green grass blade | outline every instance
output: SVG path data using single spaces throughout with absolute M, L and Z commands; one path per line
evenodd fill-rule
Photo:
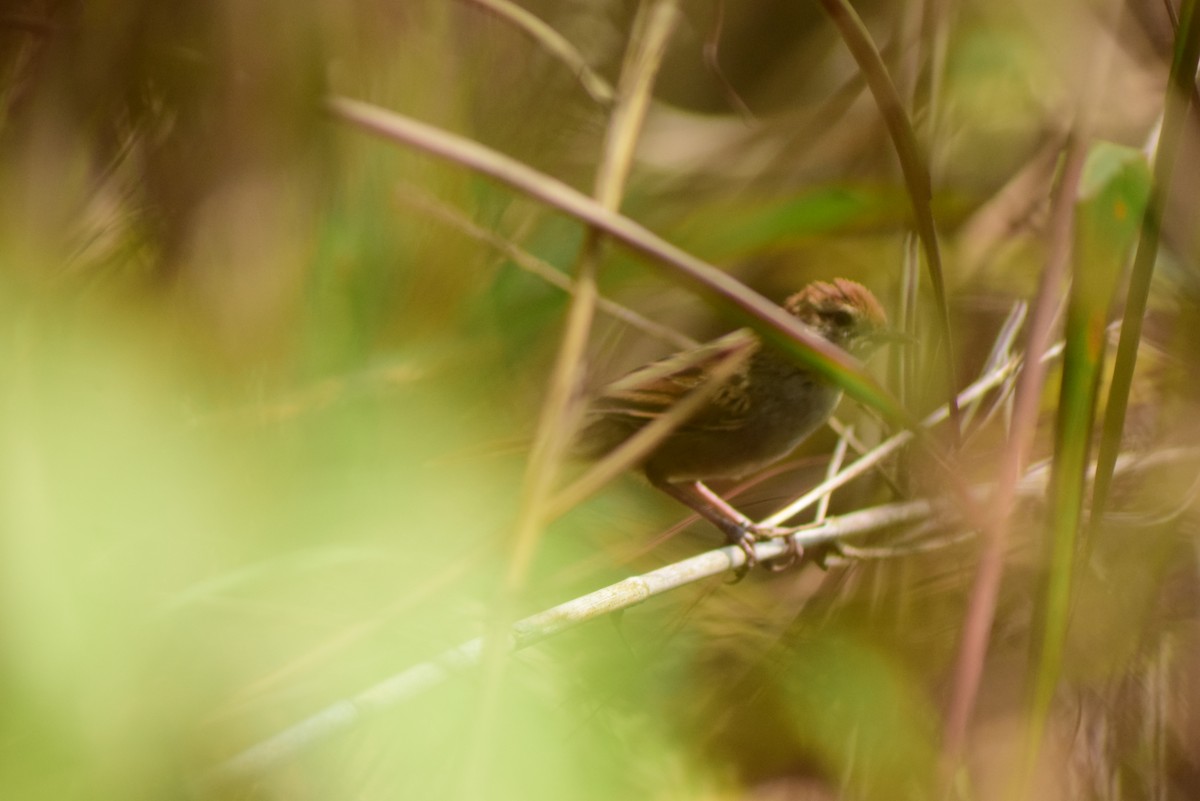
M 1104 509 L 1119 449 L 1155 261 L 1157 256 L 1164 202 L 1168 195 L 1189 105 L 1195 90 L 1195 77 L 1200 56 L 1200 19 L 1197 14 L 1195 0 L 1183 0 L 1158 147 L 1155 160 L 1153 196 L 1144 211 L 1141 236 L 1131 273 L 1124 318 L 1105 410 L 1092 502 L 1093 519 L 1099 519 Z
M 929 169 L 899 95 L 880 54 L 863 22 L 847 0 L 820 0 L 823 6 L 835 24 L 859 66 L 883 117 L 896 151 L 913 209 L 915 226 L 924 250 L 936 301 L 945 352 L 947 374 L 950 384 L 949 404 L 951 429 L 957 442 L 960 425 L 956 396 L 957 389 L 956 366 L 945 282 L 932 207 L 932 190 Z
M 1084 168 L 1077 207 L 1073 279 L 1066 320 L 1064 361 L 1056 427 L 1054 463 L 1049 490 L 1048 567 L 1034 644 L 1034 680 L 1024 776 L 1029 777 L 1039 750 L 1052 698 L 1060 675 L 1070 613 L 1071 586 L 1078 548 L 1092 432 L 1103 368 L 1106 322 L 1118 280 L 1137 233 L 1138 221 L 1149 192 L 1150 173 L 1141 152 L 1103 142 L 1092 149 Z

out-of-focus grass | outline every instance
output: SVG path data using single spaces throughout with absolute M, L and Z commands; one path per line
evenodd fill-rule
M 582 227 L 460 169 L 341 129 L 319 112 L 329 90 L 383 105 L 482 141 L 582 189 L 590 185 L 606 114 L 560 65 L 503 22 L 464 3 L 183 4 L 169 13 L 148 2 L 48 11 L 41 27 L 0 20 L 0 753 L 2 798 L 180 798 L 203 769 L 323 707 L 479 633 L 496 599 L 525 459 L 511 444 L 532 431 L 566 296 L 396 199 L 397 187 L 417 187 L 562 269 L 576 259 Z M 470 672 L 297 756 L 231 796 L 322 798 L 446 797 L 480 781 L 498 798 L 737 798 L 804 779 L 849 798 L 922 797 L 934 780 L 938 721 L 975 553 L 967 546 L 824 574 L 814 570 L 686 589 L 519 654 L 505 675 L 496 742 L 478 759 L 468 753 L 480 692 Z M 767 4 L 726 4 L 725 52 L 724 68 L 759 120 L 711 114 L 725 102 L 698 54 L 710 19 L 689 16 L 674 40 L 657 101 L 710 113 L 680 117 L 654 107 L 624 209 L 669 239 L 778 299 L 813 278 L 862 279 L 894 309 L 908 211 L 893 152 L 866 94 L 829 108 L 820 101 L 855 84 L 853 64 L 823 17 Z M 1082 79 L 1065 66 L 1108 34 L 1089 6 L 967 3 L 947 23 L 944 60 L 924 40 L 883 48 L 898 73 L 912 74 L 916 129 L 931 136 L 935 211 L 949 255 L 993 237 L 966 268 L 952 255 L 946 263 L 962 377 L 974 375 L 1012 301 L 1029 295 L 1045 262 L 1041 228 L 1051 175 L 991 203 L 1014 173 L 1052 144 Z M 1057 698 L 1101 698 L 1087 714 L 1121 730 L 1105 703 L 1163 737 L 1189 723 L 1152 717 L 1186 692 L 1189 646 L 1187 515 L 1189 482 L 1179 472 L 1123 483 L 1080 573 Z M 648 547 L 683 511 L 628 477 L 550 526 L 519 604 L 523 614 L 719 542 L 704 525 Z M 1134 432 L 1152 448 L 1188 442 L 1196 388 L 1187 371 L 1197 325 L 1192 254 L 1164 230 L 1174 282 L 1155 283 L 1147 326 L 1156 350 L 1130 410 Z M 999 611 L 971 766 L 987 777 L 1014 745 L 1024 658 L 1046 520 L 1037 506 L 1020 510 Z M 1139 147 L 1161 100 L 1153 36 L 1122 28 L 1096 132 Z M 614 248 L 599 277 L 603 292 L 699 339 L 732 325 Z M 528 4 L 612 80 L 628 37 L 629 7 Z M 834 437 L 824 431 L 804 446 L 792 469 L 738 498 L 747 513 L 769 511 L 819 478 Z M 662 353 L 664 346 L 605 321 L 592 340 L 593 382 Z M 918 291 L 916 415 L 945 399 L 929 292 Z M 1003 412 L 967 439 L 962 476 L 989 482 L 1005 435 Z M 887 498 L 884 484 L 863 481 L 834 496 L 835 511 Z M 859 8 L 881 43 L 905 29 L 898 9 Z M 1142 778 L 1167 771 L 1133 747 L 1112 747 L 1109 766 L 1124 758 Z M 1177 682 L 1139 706 L 1131 690 L 1145 674 Z M 903 482 L 936 498 L 943 486 L 911 460 Z M 1123 247 L 1098 237 L 1082 258 L 1118 262 Z M 1074 755 L 1071 725 L 1051 716 L 1053 748 Z M 848 403 L 840 411 L 869 439 L 873 424 Z M 1058 406 L 1057 384 L 1045 394 L 1043 435 Z M 1033 458 L 1052 452 L 1045 434 Z
M 209 760 L 324 701 L 468 633 L 471 607 L 487 601 L 487 574 L 512 489 L 499 474 L 445 456 L 483 436 L 487 417 L 464 394 L 420 378 L 402 378 L 394 389 L 336 393 L 333 403 L 279 417 L 262 398 L 246 398 L 244 408 L 212 410 L 211 388 L 223 380 L 199 359 L 193 342 L 179 339 L 145 316 L 121 319 L 77 301 L 66 311 L 26 297 L 8 306 L 4 335 L 4 621 L 6 780 L 25 797 L 69 797 L 68 787 L 100 797 L 163 792 L 177 769 Z M 460 559 L 475 560 L 472 581 L 418 591 Z M 63 769 L 49 772 L 31 760 L 51 743 Z M 400 351 L 392 359 L 419 372 L 423 359 Z

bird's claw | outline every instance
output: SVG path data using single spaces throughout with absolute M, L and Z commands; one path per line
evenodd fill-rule
M 771 572 L 781 572 L 791 567 L 803 557 L 804 550 L 791 535 L 805 528 L 805 526 L 791 527 L 757 526 L 751 528 L 750 532 L 756 540 L 784 538 L 788 548 L 782 556 L 763 562 L 763 566 Z
M 739 548 L 745 555 L 745 561 L 735 569 L 731 584 L 736 584 L 743 580 L 750 570 L 759 564 L 754 548 L 757 537 L 751 526 L 730 526 L 726 533 L 729 543 Z
M 802 558 L 804 551 L 794 538 L 787 537 L 786 542 L 787 548 L 782 556 L 764 562 L 763 565 L 769 572 L 783 572 L 791 567 Z

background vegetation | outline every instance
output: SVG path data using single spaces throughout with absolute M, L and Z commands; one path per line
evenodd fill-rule
M 494 1 L 204 2 L 13 0 L 0 10 L 0 797 L 16 799 L 261 798 L 977 798 L 1186 799 L 1200 795 L 1196 412 L 1200 321 L 1200 127 L 1193 99 L 1197 37 L 1190 0 L 855 3 L 861 31 L 838 2 L 521 2 L 533 21 Z M 580 392 L 646 360 L 746 322 L 728 304 L 555 208 L 418 147 L 370 136 L 327 103 L 332 96 L 364 101 L 480 143 L 591 196 L 773 300 L 812 280 L 844 276 L 870 285 L 917 345 L 873 362 L 869 370 L 919 419 L 991 367 L 1024 365 L 963 413 L 961 438 L 946 425 L 832 496 L 831 515 L 917 497 L 934 502 L 936 517 L 849 540 L 846 554 L 732 585 L 711 577 L 510 655 L 485 647 L 483 663 L 395 702 L 359 697 L 361 720 L 227 781 L 212 772 L 250 747 L 402 670 L 538 610 L 716 546 L 717 532 L 629 475 L 551 521 L 543 497 L 582 469 L 513 444 L 566 432 Z M 840 436 L 828 429 L 736 497 L 752 517 L 768 514 L 821 480 Z M 577 353 L 563 345 L 572 279 L 594 270 L 604 300 Z M 837 413 L 866 448 L 894 433 L 894 424 L 848 400 Z M 637 144 L 627 177 L 610 142 L 621 131 Z M 935 221 L 942 273 L 932 259 L 924 211 Z M 1043 381 L 1028 368 L 1060 339 Z M 1113 373 L 1115 346 L 1127 308 L 1123 364 Z M 586 287 L 572 318 L 586 324 Z

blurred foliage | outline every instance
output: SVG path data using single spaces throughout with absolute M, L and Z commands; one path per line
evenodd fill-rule
M 338 127 L 321 112 L 329 92 L 376 103 L 470 137 L 584 190 L 591 186 L 608 113 L 546 49 L 477 2 L 183 2 L 11 0 L 0 11 L 0 798 L 445 798 L 482 783 L 491 798 L 927 798 L 938 780 L 939 726 L 976 556 L 974 541 L 885 560 L 694 585 L 520 653 L 503 676 L 496 742 L 471 748 L 483 689 L 469 672 L 296 757 L 249 786 L 201 790 L 203 770 L 321 708 L 478 634 L 497 599 L 526 456 L 511 444 L 533 430 L 567 297 L 485 245 L 401 202 L 399 190 L 435 198 L 563 271 L 573 264 L 584 235 L 579 224 L 452 166 Z M 1102 265 L 1113 274 L 1092 326 L 1115 317 L 1145 188 L 1143 153 L 1161 109 L 1172 31 L 1161 3 L 1133 0 L 1118 14 L 1085 2 L 967 3 L 855 4 L 880 46 L 931 159 L 962 377 L 975 376 L 1013 302 L 1030 298 L 1046 261 L 1045 216 L 1063 135 L 1087 96 L 1095 145 L 1076 234 L 1078 287 Z M 901 305 L 909 208 L 891 144 L 853 62 L 818 4 L 687 2 L 659 81 L 624 208 L 634 219 L 776 299 L 813 279 L 843 276 L 868 283 L 893 311 Z M 1078 565 L 1038 792 L 1056 798 L 1193 798 L 1199 790 L 1194 460 L 1121 480 Z M 1195 226 L 1200 132 L 1193 114 L 1182 149 L 1127 427 L 1128 445 L 1144 458 L 1195 442 L 1200 287 Z M 675 537 L 682 510 L 629 477 L 550 526 L 519 609 L 530 612 L 717 544 L 717 533 L 700 524 Z M 968 760 L 972 798 L 1000 797 L 1023 717 L 1032 599 L 1045 574 L 1046 510 L 1034 502 L 1019 511 Z M 599 280 L 605 295 L 698 339 L 729 328 L 700 302 L 614 247 Z M 607 81 L 616 82 L 637 3 L 532 0 L 524 6 L 562 34 Z M 819 480 L 835 438 L 821 431 L 778 473 L 737 497 L 746 514 L 767 513 Z M 593 384 L 665 352 L 661 343 L 601 316 L 590 350 Z M 914 290 L 915 414 L 945 401 L 924 277 Z M 960 472 L 968 480 L 992 481 L 1006 437 L 1003 405 L 968 432 Z M 835 514 L 892 498 L 889 486 L 870 477 L 834 496 Z M 903 462 L 902 486 L 937 497 L 944 483 L 915 456 Z M 1059 383 L 1047 387 L 1035 458 L 1050 457 Z M 881 425 L 848 403 L 838 413 L 871 444 Z

